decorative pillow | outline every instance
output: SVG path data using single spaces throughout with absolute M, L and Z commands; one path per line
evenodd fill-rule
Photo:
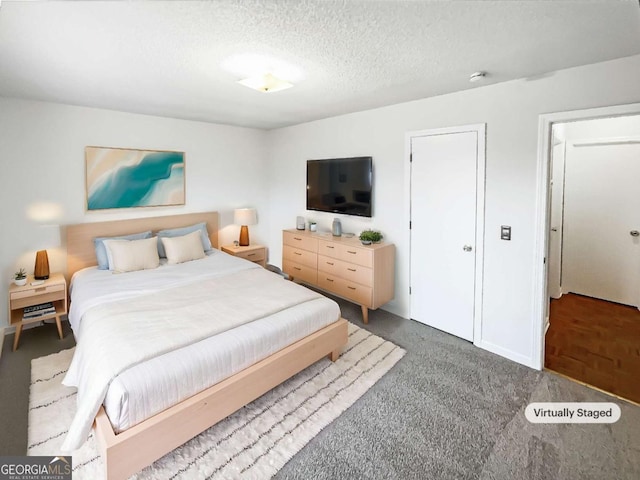
M 103 242 L 106 240 L 136 240 L 149 238 L 153 235 L 151 231 L 148 231 L 140 233 L 113 237 L 97 237 L 93 239 L 95 252 L 99 270 L 108 270 L 109 268 L 107 253 Z
M 170 238 L 183 236 L 196 231 L 200 232 L 202 246 L 205 253 L 213 249 L 208 235 L 206 223 L 202 222 L 191 226 L 172 229 L 161 230 L 157 233 L 158 239 L 158 253 L 161 258 L 167 257 L 161 237 Z
M 168 264 L 177 264 L 206 257 L 201 241 L 201 236 L 200 231 L 195 231 L 186 235 L 178 237 L 166 237 L 160 238 L 167 256 Z
M 115 273 L 121 273 L 149 269 L 153 269 L 159 267 L 159 259 L 157 249 L 157 240 L 154 236 L 150 238 L 138 240 L 107 240 L 103 241 L 109 261 L 109 268 Z

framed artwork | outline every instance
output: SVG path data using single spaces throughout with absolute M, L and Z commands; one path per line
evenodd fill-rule
M 85 150 L 86 196 L 86 203 L 88 211 L 107 209 L 160 206 L 185 205 L 185 152 L 144 150 L 87 146 Z

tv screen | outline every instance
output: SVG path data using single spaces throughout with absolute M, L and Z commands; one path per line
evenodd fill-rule
M 368 217 L 372 217 L 372 157 L 355 157 L 353 158 L 344 158 L 313 160 L 307 160 L 307 210 L 313 210 Z

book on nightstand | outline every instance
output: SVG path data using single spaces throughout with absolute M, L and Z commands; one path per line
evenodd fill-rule
M 52 302 L 46 302 L 46 303 L 25 307 L 23 311 L 23 320 L 32 319 L 56 313 L 56 309 Z

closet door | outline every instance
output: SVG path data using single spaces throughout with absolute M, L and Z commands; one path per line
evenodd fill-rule
M 478 200 L 479 162 L 479 131 L 461 131 L 450 133 L 419 136 L 411 138 L 411 318 L 470 341 L 474 340 L 474 322 L 476 298 L 476 266 L 478 221 L 482 222 L 482 214 Z
M 566 156 L 562 286 L 563 290 L 592 297 L 638 307 L 640 303 L 640 196 L 638 192 L 638 180 L 640 176 L 640 144 L 601 144 L 600 145 L 568 146 Z

